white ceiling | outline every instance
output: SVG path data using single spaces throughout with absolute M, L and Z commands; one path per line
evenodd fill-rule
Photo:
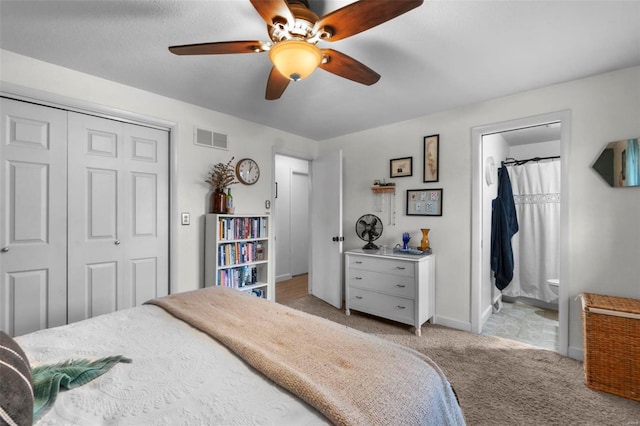
M 167 46 L 217 41 L 250 40 L 268 40 L 266 25 L 248 0 L 216 0 L 202 1 L 160 0 L 120 1 L 106 0 L 68 1 L 0 0 L 0 48 L 235 116 L 316 140 L 320 140 L 405 120 L 481 101 L 640 64 L 640 1 L 427 1 L 421 6 L 395 19 L 367 31 L 333 43 L 320 42 L 320 47 L 332 47 L 364 63 L 382 76 L 379 82 L 371 86 L 363 86 L 318 69 L 304 81 L 290 84 L 280 100 L 267 102 L 264 98 L 267 77 L 271 66 L 267 54 L 200 56 L 176 56 L 167 51 Z M 311 0 L 311 7 L 320 16 L 352 2 L 335 0 Z

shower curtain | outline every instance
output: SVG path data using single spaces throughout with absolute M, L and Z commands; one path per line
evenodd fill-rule
M 557 303 L 559 297 L 546 285 L 546 280 L 559 278 L 560 204 L 560 159 L 555 159 L 550 161 L 526 163 L 522 165 L 509 165 L 508 170 L 511 181 L 519 228 L 519 232 L 514 236 L 512 241 L 514 260 L 514 276 L 511 284 L 502 291 L 504 295 L 512 297 L 521 296 L 540 300 L 550 303 Z

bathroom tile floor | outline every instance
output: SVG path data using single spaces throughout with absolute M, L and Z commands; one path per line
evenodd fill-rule
M 484 325 L 482 334 L 497 336 L 526 343 L 547 349 L 558 351 L 557 337 L 558 333 L 558 312 L 554 310 L 545 309 L 518 302 L 513 303 L 503 302 L 503 306 L 500 312 L 493 313 Z

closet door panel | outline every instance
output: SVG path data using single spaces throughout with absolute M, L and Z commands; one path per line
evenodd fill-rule
M 24 271 L 7 274 L 7 281 L 6 296 L 10 303 L 7 306 L 9 316 L 12 320 L 10 324 L 13 333 L 17 336 L 45 328 L 49 324 L 47 316 L 48 294 L 48 281 L 47 270 L 38 270 Z
M 67 297 L 66 250 L 67 223 L 66 218 L 67 194 L 66 190 L 67 140 L 66 112 L 23 102 L 2 98 L 0 102 L 1 111 L 0 124 L 1 141 L 0 146 L 0 328 L 11 335 L 19 335 L 42 328 L 66 324 Z
M 125 141 L 125 154 L 123 170 L 125 174 L 125 192 L 127 196 L 123 202 L 125 210 L 123 244 L 125 258 L 124 269 L 125 286 L 128 290 L 126 300 L 127 306 L 136 306 L 151 298 L 168 295 L 168 238 L 169 185 L 168 176 L 168 132 L 141 126 L 127 124 L 124 131 Z
M 118 170 L 110 170 L 91 168 L 87 168 L 84 178 L 87 186 L 86 203 L 82 208 L 87 212 L 86 223 L 87 226 L 86 235 L 87 240 L 95 240 L 106 239 L 110 241 L 117 241 L 118 233 L 118 198 L 119 194 L 118 187 Z
M 123 146 L 123 123 L 111 120 L 69 112 L 69 177 L 68 181 L 69 195 L 69 253 L 69 307 L 68 318 L 70 323 L 126 307 L 123 301 L 125 294 L 122 277 L 123 247 L 121 238 L 125 235 L 122 204 L 125 199 L 122 166 Z
M 117 309 L 117 296 L 118 274 L 116 262 L 105 262 L 101 263 L 86 265 L 85 274 L 86 272 L 85 282 L 87 286 L 85 292 L 87 298 L 84 304 L 86 310 L 83 314 L 87 317 L 92 317 L 103 314 L 113 312 Z
M 151 298 L 168 294 L 168 163 L 169 151 L 168 132 L 156 129 L 78 114 L 70 113 L 69 219 L 74 225 L 69 234 L 70 241 L 69 270 L 70 278 L 69 321 L 73 322 L 106 312 L 136 306 Z M 89 265 L 110 265 L 108 276 L 97 279 L 86 271 Z

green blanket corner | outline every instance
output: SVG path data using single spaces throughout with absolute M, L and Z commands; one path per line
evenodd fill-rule
M 54 403 L 61 389 L 72 389 L 85 384 L 105 373 L 111 369 L 114 365 L 120 362 L 131 363 L 131 360 L 120 355 L 106 357 L 91 361 L 84 359 L 64 361 L 56 364 L 43 365 L 32 368 L 32 379 L 34 394 L 34 424 Z

